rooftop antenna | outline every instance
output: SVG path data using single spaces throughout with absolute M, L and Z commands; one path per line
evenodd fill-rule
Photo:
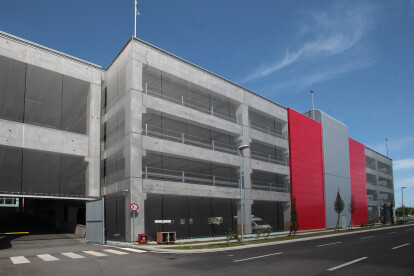
M 134 21 L 135 19 L 134 24 L 134 36 L 136 39 L 136 27 L 137 15 L 141 15 L 140 14 L 138 11 L 138 4 L 137 0 L 134 0 L 135 4 L 134 5 Z
M 310 92 L 312 96 L 312 119 L 316 120 L 315 119 L 315 115 L 314 111 L 315 113 L 314 100 L 314 92 L 311 90 Z
M 386 137 L 385 139 L 386 145 L 385 143 L 386 151 L 386 155 L 388 158 L 388 140 Z

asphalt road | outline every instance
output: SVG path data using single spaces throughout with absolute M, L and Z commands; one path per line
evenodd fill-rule
M 11 247 L 0 250 L 0 275 L 180 275 L 354 275 L 393 275 L 414 275 L 414 224 L 413 226 L 394 228 L 389 229 L 294 243 L 220 252 L 199 254 L 177 254 L 149 252 L 132 252 L 125 249 L 87 244 L 78 239 L 64 237 L 59 240 L 20 240 L 10 241 Z M 16 258 L 16 262 L 23 261 L 27 263 L 14 264 L 10 257 L 23 256 L 27 260 Z M 91 255 L 91 251 L 99 254 Z M 65 253 L 75 253 L 73 256 Z M 74 259 L 75 254 L 79 257 Z

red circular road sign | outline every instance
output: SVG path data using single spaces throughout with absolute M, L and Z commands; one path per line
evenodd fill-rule
M 133 211 L 137 211 L 139 208 L 138 204 L 134 203 L 130 204 L 130 210 Z

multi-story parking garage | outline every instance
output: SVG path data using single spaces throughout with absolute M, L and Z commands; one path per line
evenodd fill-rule
M 0 33 L 0 194 L 9 198 L 20 197 L 20 212 L 14 212 L 12 208 L 2 207 L 3 222 L 0 227 L 6 232 L 12 228 L 14 223 L 23 225 L 20 231 L 36 231 L 33 223 L 24 223 L 28 216 L 35 216 L 42 219 L 42 225 L 48 222 L 59 228 L 74 229 L 78 223 L 85 224 L 85 202 L 100 197 L 99 180 L 100 148 L 100 107 L 102 71 L 101 67 L 15 37 L 4 33 Z
M 104 231 L 99 222 L 100 206 L 104 206 L 106 239 L 115 240 L 133 240 L 137 233 L 148 233 L 153 240 L 160 231 L 177 232 L 177 238 L 222 235 L 230 229 L 238 232 L 243 214 L 246 234 L 252 232 L 251 217 L 259 217 L 277 231 L 286 229 L 289 223 L 291 197 L 296 196 L 299 221 L 302 229 L 332 228 L 336 222 L 332 204 L 338 189 L 349 207 L 343 212 L 341 222 L 343 228 L 350 223 L 359 224 L 379 217 L 379 200 L 393 202 L 392 161 L 348 137 L 348 127 L 319 110 L 302 114 L 282 106 L 225 79 L 143 41 L 131 38 L 108 68 L 104 71 L 98 66 L 1 32 L 0 44 L 0 191 L 4 197 L 28 197 L 37 204 L 47 199 L 49 207 L 33 213 L 40 219 L 47 213 L 55 226 L 63 228 L 86 222 L 90 235 Z M 140 207 L 134 218 L 129 208 L 131 203 L 137 203 Z M 240 173 L 243 174 L 243 207 L 240 203 Z M 240 158 L 239 145 L 249 145 Z M 103 197 L 105 205 L 95 200 Z M 377 183 L 386 183 L 387 187 L 379 187 Z M 77 215 L 69 215 L 69 210 Z

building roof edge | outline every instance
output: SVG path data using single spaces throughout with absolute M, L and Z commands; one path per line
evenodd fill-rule
M 364 145 L 365 148 L 370 150 L 378 154 L 379 155 L 383 156 L 383 157 L 388 159 L 392 161 L 393 161 L 393 159 L 386 156 L 368 147 Z
M 240 88 L 255 95 L 260 97 L 269 102 L 285 109 L 287 109 L 288 108 L 284 106 L 261 95 L 242 86 L 221 76 L 201 67 L 193 63 L 175 55 L 169 52 L 151 44 L 143 40 L 139 39 L 135 37 L 132 37 L 131 40 L 152 48 L 162 53 L 167 55 L 196 68 L 212 75 Z M 130 41 L 130 39 L 125 46 L 124 45 L 123 50 L 126 46 Z
M 69 59 L 82 64 L 102 70 L 103 70 L 102 66 L 89 62 L 84 60 L 64 53 L 47 47 L 27 40 L 13 35 L 2 31 L 0 29 L 0 37 L 2 37 L 16 42 L 25 45 L 42 50 L 43 51 L 51 53 L 57 56 L 58 56 Z

